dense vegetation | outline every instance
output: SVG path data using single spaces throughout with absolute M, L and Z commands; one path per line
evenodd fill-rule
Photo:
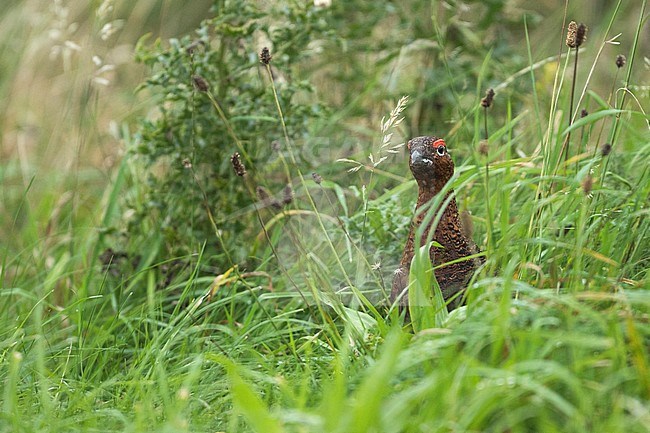
M 647 1 L 587 2 L 437 1 L 276 1 L 219 0 L 196 2 L 179 12 L 166 0 L 122 3 L 55 2 L 44 12 L 27 2 L 10 1 L 0 15 L 2 161 L 0 165 L 0 431 L 341 431 L 644 432 L 650 430 L 650 146 Z M 424 295 L 409 325 L 386 298 L 413 213 L 417 188 L 406 168 L 404 142 L 417 134 L 444 136 L 457 167 L 452 183 L 464 219 L 487 260 L 468 288 L 466 306 L 449 314 Z M 414 263 L 412 274 L 420 281 L 431 280 L 427 261 Z

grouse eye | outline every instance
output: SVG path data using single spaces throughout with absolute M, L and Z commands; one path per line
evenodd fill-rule
M 438 155 L 443 156 L 445 155 L 446 150 L 445 146 L 439 146 L 436 148 Z

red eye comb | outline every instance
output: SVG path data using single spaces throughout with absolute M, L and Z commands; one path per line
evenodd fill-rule
M 436 148 L 442 146 L 446 146 L 446 144 L 444 140 L 442 139 L 438 139 L 432 143 L 432 147 Z

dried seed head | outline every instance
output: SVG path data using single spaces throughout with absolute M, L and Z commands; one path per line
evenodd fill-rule
M 259 57 L 260 58 L 260 62 L 265 65 L 269 65 L 270 61 L 271 61 L 272 57 L 268 48 L 269 47 L 264 47 L 261 51 Z
M 183 159 L 182 163 L 184 167 L 184 168 L 188 169 L 192 168 L 192 164 L 189 158 L 184 158 L 186 159 Z
M 283 192 L 282 204 L 285 205 L 289 204 L 292 202 L 294 195 L 293 190 L 290 184 L 287 184 L 284 189 Z
M 256 190 L 256 194 L 259 200 L 260 201 L 266 204 L 270 202 L 270 195 L 268 191 L 262 186 L 257 185 Z
M 196 89 L 202 92 L 207 92 L 209 89 L 209 83 L 202 76 L 198 75 L 193 75 L 192 78 L 193 84 Z
M 321 175 L 315 172 L 312 173 L 312 178 L 316 184 L 320 185 L 322 183 L 323 179 Z
M 203 40 L 199 39 L 195 40 L 191 43 L 191 44 L 187 46 L 186 51 L 189 55 L 193 54 L 197 47 L 198 48 L 200 46 L 205 46 L 205 42 Z
M 616 64 L 617 68 L 622 68 L 626 63 L 626 58 L 624 55 L 620 54 L 616 56 Z
M 582 109 L 580 115 L 581 118 L 583 118 L 589 115 L 588 111 L 586 109 Z
M 612 146 L 610 143 L 606 143 L 601 146 L 601 155 L 604 157 L 608 156 L 611 152 L 612 150 Z
M 588 29 L 588 28 L 585 24 L 581 23 L 580 23 L 577 28 L 575 44 L 576 44 L 576 47 L 580 47 L 586 40 L 586 36 Z
M 264 206 L 264 207 L 271 206 L 277 209 L 281 209 L 282 206 L 276 199 L 272 198 L 270 194 L 267 189 L 262 186 L 257 185 L 256 189 L 256 193 L 259 200 Z
M 578 26 L 576 22 L 575 21 L 571 21 L 568 25 L 566 41 L 566 45 L 570 48 L 574 48 L 577 46 L 576 43 L 576 39 Z
M 583 180 L 582 184 L 582 188 L 585 194 L 585 195 L 589 195 L 591 193 L 593 185 L 593 179 L 591 175 L 587 175 L 587 177 Z
M 485 96 L 481 101 L 481 106 L 485 108 L 491 107 L 495 94 L 494 90 L 491 88 L 486 91 L 486 95 Z
M 246 170 L 241 160 L 241 155 L 237 152 L 235 152 L 231 157 L 231 163 L 235 172 L 238 176 L 243 176 L 246 174 Z
M 489 148 L 487 140 L 481 140 L 479 144 L 478 150 L 481 155 L 487 156 L 489 152 Z

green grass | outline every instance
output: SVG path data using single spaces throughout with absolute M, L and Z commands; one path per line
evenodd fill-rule
M 549 432 L 647 432 L 650 428 L 650 174 L 650 131 L 646 114 L 650 106 L 641 47 L 647 47 L 647 2 L 622 2 L 592 24 L 585 54 L 580 54 L 578 84 L 586 87 L 582 104 L 591 114 L 572 123 L 568 120 L 572 61 L 549 62 L 514 76 L 532 91 L 525 102 L 497 82 L 495 104 L 487 111 L 488 155 L 478 151 L 484 133 L 481 88 L 458 94 L 458 113 L 445 136 L 457 166 L 453 184 L 461 208 L 473 210 L 474 237 L 488 259 L 469 287 L 468 306 L 447 315 L 432 307 L 420 308 L 415 332 L 381 299 L 390 288 L 390 276 L 405 239 L 390 237 L 406 226 L 399 216 L 411 215 L 416 187 L 404 171 L 403 153 L 374 167 L 366 162 L 387 155 L 384 138 L 390 132 L 405 139 L 411 111 L 422 101 L 413 93 L 402 124 L 358 133 L 376 138 L 350 159 L 360 161 L 361 169 L 347 174 L 348 165 L 330 161 L 340 174 L 317 184 L 295 152 L 287 153 L 279 170 L 297 180 L 292 206 L 273 215 L 264 209 L 257 215 L 264 226 L 251 229 L 251 254 L 247 263 L 231 263 L 226 243 L 218 267 L 208 252 L 222 241 L 216 225 L 214 238 L 198 240 L 203 247 L 183 258 L 164 255 L 157 227 L 149 227 L 152 236 L 130 240 L 139 257 L 112 269 L 101 266 L 99 258 L 109 244 L 108 228 L 124 219 L 123 196 L 142 197 L 143 164 L 133 157 L 98 170 L 87 148 L 104 140 L 97 123 L 122 109 L 137 111 L 148 101 L 133 102 L 128 96 L 139 79 L 127 81 L 106 112 L 98 104 L 80 107 L 74 98 L 81 78 L 60 92 L 73 100 L 67 106 L 77 122 L 75 128 L 59 128 L 47 121 L 35 152 L 19 154 L 1 163 L 0 246 L 0 431 L 119 431 L 400 432 L 404 431 Z M 80 160 L 71 176 L 47 160 L 59 137 L 75 139 L 72 152 Z M 627 56 L 627 66 L 614 77 L 610 37 L 625 29 L 624 44 L 614 48 Z M 533 64 L 544 56 L 522 21 L 519 33 L 529 43 L 518 52 Z M 334 120 L 358 112 L 364 105 L 357 98 L 331 115 Z M 126 118 L 115 133 L 129 150 L 135 147 Z M 419 281 L 430 279 L 427 263 L 413 263 Z M 13 119 L 26 115 L 19 104 L 1 107 Z M 496 56 L 491 52 L 479 68 L 482 82 Z M 569 130 L 572 136 L 566 164 L 561 149 Z M 374 124 L 392 108 L 375 107 Z M 584 86 L 590 67 L 603 72 Z M 9 24 L 22 9 L 16 5 L 4 19 Z M 284 118 L 279 94 L 276 104 L 278 122 Z M 606 141 L 613 146 L 609 156 L 599 150 Z M 373 87 L 379 73 L 368 67 Z M 479 96 L 468 105 L 462 93 Z M 286 147 L 295 146 L 285 128 Z M 447 44 L 437 27 L 437 43 Z M 2 97 L 11 85 L 0 85 Z M 13 42 L 17 32 L 2 37 Z M 0 44 L 6 54 L 12 44 Z M 594 55 L 603 44 L 604 56 Z

